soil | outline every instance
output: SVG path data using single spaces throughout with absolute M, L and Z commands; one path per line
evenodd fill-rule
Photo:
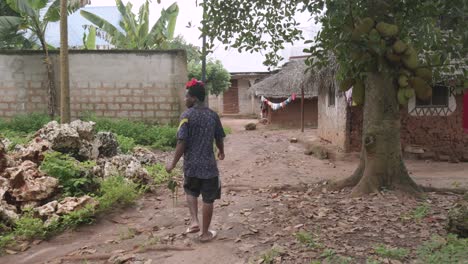
M 211 228 L 218 231 L 217 239 L 208 243 L 199 243 L 197 234 L 183 234 L 189 223 L 189 214 L 185 204 L 183 190 L 179 189 L 176 203 L 168 190 L 162 186 L 156 193 L 147 194 L 133 206 L 99 218 L 93 225 L 66 232 L 47 241 L 35 241 L 27 251 L 0 257 L 0 263 L 125 263 L 157 263 L 201 263 L 263 263 L 270 259 L 275 263 L 309 263 L 313 260 L 324 260 L 323 252 L 328 249 L 343 257 L 352 257 L 356 263 L 365 263 L 366 258 L 375 254 L 373 248 L 378 244 L 408 248 L 411 254 L 401 262 L 410 263 L 416 256 L 416 248 L 435 234 L 445 235 L 444 227 L 447 219 L 447 211 L 458 195 L 429 193 L 424 200 L 416 200 L 391 191 L 360 198 L 349 198 L 350 190 L 329 193 L 326 188 L 326 182 L 349 176 L 358 164 L 358 156 L 352 153 L 334 161 L 317 159 L 313 156 L 304 155 L 305 147 L 302 143 L 291 143 L 290 138 L 304 138 L 298 130 L 272 130 L 259 124 L 255 131 L 245 131 L 244 126 L 253 120 L 224 119 L 222 123 L 234 132 L 226 138 L 226 159 L 219 162 L 223 187 L 223 197 L 216 204 Z M 455 164 L 444 162 L 406 161 L 412 177 L 419 184 L 450 188 L 468 188 L 468 163 Z M 413 211 L 423 205 L 428 208 L 428 213 L 417 218 Z M 300 243 L 296 237 L 297 233 L 311 235 L 307 243 Z M 316 130 L 306 130 L 307 139 L 315 138 Z

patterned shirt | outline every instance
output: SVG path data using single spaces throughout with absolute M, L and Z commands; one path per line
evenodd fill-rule
M 219 116 L 213 111 L 206 107 L 191 107 L 182 114 L 180 123 L 176 139 L 185 141 L 186 146 L 184 154 L 184 171 L 185 177 L 193 177 L 203 179 L 207 179 L 219 177 L 219 173 L 214 153 L 214 140 L 219 140 L 225 137 L 225 134 Z

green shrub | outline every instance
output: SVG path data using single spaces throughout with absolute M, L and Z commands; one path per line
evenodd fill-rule
M 152 125 L 139 121 L 132 121 L 124 119 L 115 119 L 99 118 L 88 114 L 84 119 L 96 122 L 96 127 L 97 131 L 109 131 L 121 136 L 134 139 L 135 144 L 146 146 L 150 146 L 157 149 L 165 150 L 174 148 L 176 144 L 176 136 L 177 128 L 172 126 L 166 126 Z
M 90 171 L 96 164 L 94 161 L 90 161 L 80 162 L 76 160 L 69 155 L 57 152 L 46 152 L 45 158 L 41 165 L 40 170 L 41 170 L 49 175 L 57 178 L 63 187 L 65 196 L 77 196 L 93 192 L 97 187 L 97 183 Z
M 423 244 L 418 250 L 418 259 L 417 263 L 426 264 L 451 263 L 465 263 L 464 261 L 468 260 L 468 238 L 457 238 L 457 235 L 450 234 L 445 238 L 438 236 L 433 236 L 430 241 Z
M 0 138 L 6 138 L 10 140 L 11 141 L 11 145 L 9 145 L 8 149 L 9 151 L 14 149 L 17 145 L 24 145 L 28 143 L 28 142 L 32 140 L 33 134 L 31 133 L 27 134 L 23 132 L 18 132 L 10 130 L 4 130 L 0 131 Z
M 41 128 L 46 124 L 52 120 L 46 114 L 34 113 L 31 114 L 23 115 L 18 115 L 9 120 L 0 120 L 0 131 L 11 130 L 9 131 L 20 132 L 26 134 L 35 132 Z
M 117 135 L 117 141 L 121 150 L 123 153 L 127 153 L 131 152 L 136 145 L 135 142 L 136 141 L 132 138 L 120 135 Z
M 232 129 L 230 127 L 224 126 L 223 129 L 224 127 L 224 131 L 226 135 L 228 135 L 232 133 Z
M 14 233 L 15 237 L 20 237 L 24 239 L 32 239 L 37 238 L 42 239 L 46 237 L 47 231 L 42 220 L 38 218 L 33 217 L 33 213 L 29 211 L 24 213 L 15 223 L 15 228 Z
M 145 168 L 152 177 L 154 180 L 155 184 L 159 185 L 168 182 L 169 180 L 182 174 L 181 170 L 178 168 L 174 169 L 171 173 L 167 173 L 165 167 L 165 165 L 157 163 L 151 165 L 145 166 Z
M 11 245 L 14 245 L 15 241 L 14 239 L 14 235 L 10 233 L 6 234 L 7 233 L 0 235 L 0 257 L 3 252 L 2 248 L 3 249 Z
M 295 236 L 298 241 L 302 244 L 308 247 L 313 248 L 322 247 L 322 245 L 315 240 L 315 236 L 309 232 L 301 231 L 297 233 L 296 232 Z
M 377 245 L 374 249 L 375 253 L 380 256 L 383 257 L 399 260 L 401 260 L 408 256 L 409 252 L 409 250 L 402 248 L 388 248 L 387 246 L 383 245 Z
M 98 197 L 99 205 L 99 210 L 106 211 L 112 208 L 116 205 L 118 206 L 122 206 L 131 204 L 138 198 L 141 193 L 141 191 L 136 183 L 128 180 L 121 176 L 113 176 L 102 180 L 100 188 L 100 196 Z

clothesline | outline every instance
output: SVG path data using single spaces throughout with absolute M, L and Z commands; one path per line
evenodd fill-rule
M 275 111 L 283 108 L 291 102 L 295 100 L 296 99 L 296 95 L 294 92 L 292 95 L 282 102 L 280 103 L 274 103 L 270 101 L 263 96 L 261 96 L 261 100 L 262 102 L 267 104 L 268 105 Z

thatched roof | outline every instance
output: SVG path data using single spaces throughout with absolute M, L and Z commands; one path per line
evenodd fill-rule
M 279 72 L 264 79 L 251 87 L 251 91 L 257 96 L 264 96 L 268 98 L 288 98 L 292 93 L 301 94 L 301 87 L 303 84 L 306 98 L 312 98 L 318 96 L 318 88 L 320 84 L 320 79 L 316 71 L 310 70 L 305 73 L 307 66 L 304 62 L 304 59 L 296 59 L 290 61 L 283 66 Z

